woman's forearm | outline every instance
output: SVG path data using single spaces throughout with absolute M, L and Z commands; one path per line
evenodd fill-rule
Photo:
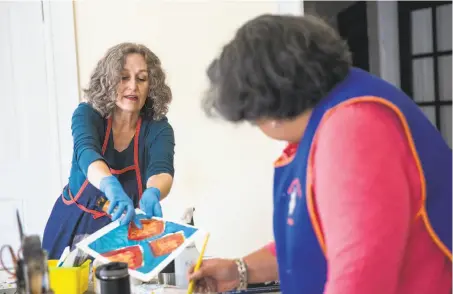
M 163 200 L 169 193 L 171 189 L 173 181 L 173 177 L 170 174 L 166 173 L 162 173 L 160 174 L 154 175 L 149 178 L 146 186 L 147 188 L 152 187 L 159 189 L 161 198 L 159 200 Z
M 244 257 L 244 262 L 246 263 L 248 274 L 248 283 L 251 284 L 269 282 L 278 280 L 278 268 L 276 256 L 275 256 L 265 247 L 264 247 Z
M 99 189 L 100 187 L 100 183 L 103 178 L 108 176 L 112 176 L 109 168 L 107 164 L 102 160 L 97 160 L 93 162 L 88 166 L 87 174 L 87 178 L 90 183 L 94 186 Z

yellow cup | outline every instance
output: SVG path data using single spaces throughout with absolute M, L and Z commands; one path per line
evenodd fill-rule
M 58 260 L 49 260 L 48 262 L 50 281 L 50 286 L 55 294 L 80 294 L 84 293 L 88 290 L 89 276 L 89 272 L 90 268 L 91 260 L 87 260 L 79 267 L 57 267 Z

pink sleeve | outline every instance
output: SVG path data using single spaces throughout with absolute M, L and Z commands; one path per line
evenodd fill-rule
M 276 251 L 275 242 L 271 242 L 264 247 L 274 256 L 276 256 Z
M 396 115 L 388 107 L 370 102 L 340 107 L 320 126 L 318 140 L 315 144 L 313 168 L 315 200 L 327 248 L 328 272 L 325 294 L 396 294 L 398 278 L 410 225 L 410 189 L 405 168 L 412 158 L 402 125 Z

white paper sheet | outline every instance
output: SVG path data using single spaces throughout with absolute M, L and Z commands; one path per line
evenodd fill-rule
M 76 246 L 88 254 L 104 263 L 107 263 L 113 260 L 128 260 L 129 264 L 129 272 L 131 276 L 139 280 L 146 282 L 150 281 L 172 261 L 183 252 L 184 249 L 195 241 L 206 236 L 206 232 L 189 225 L 154 217 L 154 228 L 144 226 L 144 231 L 140 230 L 140 234 L 146 231 L 152 231 L 156 234 L 139 241 L 137 235 L 133 235 L 130 227 L 124 226 L 120 226 L 118 220 L 109 224 L 80 242 Z M 137 208 L 136 212 L 139 217 L 145 221 L 147 221 L 142 211 Z M 168 254 L 163 254 L 167 249 L 178 246 Z M 104 255 L 112 254 L 115 253 L 110 259 Z M 152 230 L 158 230 L 158 233 Z

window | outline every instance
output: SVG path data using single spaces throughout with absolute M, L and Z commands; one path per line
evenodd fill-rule
M 449 145 L 452 146 L 452 1 L 424 1 L 420 2 L 410 1 L 399 1 L 398 5 L 401 72 L 401 87 L 420 107 L 433 124 L 438 128 Z

